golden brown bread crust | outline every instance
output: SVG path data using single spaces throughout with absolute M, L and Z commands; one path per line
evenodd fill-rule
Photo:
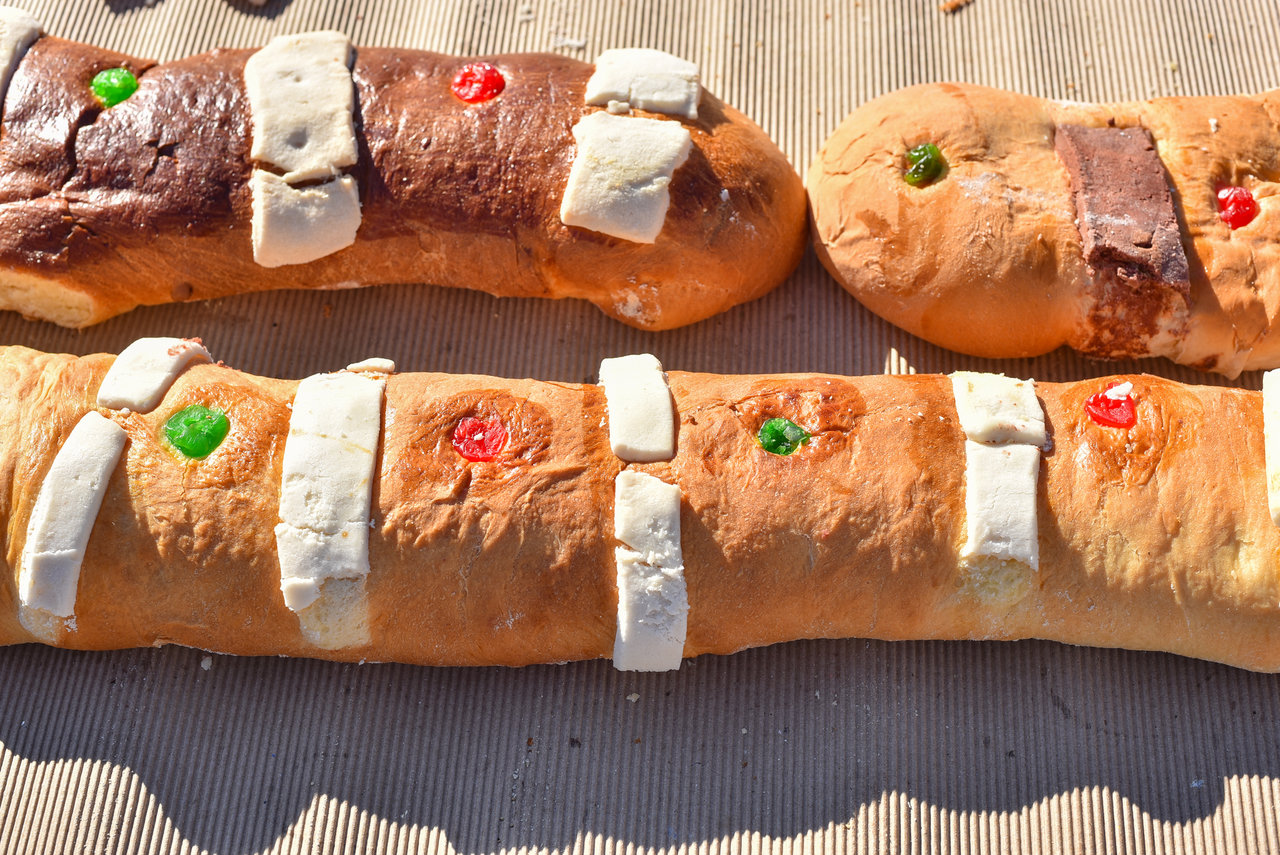
M 1083 401 L 1108 380 L 1036 385 L 1052 437 L 1039 480 L 1040 571 L 963 567 L 957 556 L 964 529 L 964 442 L 947 377 L 718 376 L 671 372 L 669 378 L 679 420 L 677 455 L 671 462 L 630 465 L 681 486 L 682 540 L 690 605 L 686 657 L 810 637 L 1054 639 L 1071 643 L 1171 651 L 1259 670 L 1280 671 L 1280 535 L 1267 510 L 1260 394 L 1132 375 L 1139 419 L 1130 431 L 1099 427 L 1083 413 Z M 371 645 L 332 652 L 309 646 L 281 596 L 273 533 L 292 381 L 262 379 L 207 363 L 189 368 L 151 415 L 107 413 L 130 436 L 92 533 L 67 647 L 106 648 L 172 643 L 242 654 L 278 654 L 447 665 L 519 664 L 610 656 L 617 604 L 612 532 L 613 480 L 624 465 L 609 452 L 603 396 L 597 386 L 426 374 L 395 375 L 388 380 L 370 550 Z M 12 346 L 0 352 L 0 516 L 7 572 L 0 583 L 0 644 L 33 640 L 15 617 L 17 564 L 39 484 L 63 438 L 91 403 L 112 357 L 51 356 Z M 167 415 L 196 400 L 225 408 L 233 426 L 226 443 L 201 463 L 182 460 L 156 436 Z M 450 446 L 451 427 L 465 415 L 502 418 L 512 437 L 507 451 L 493 463 L 467 463 Z M 764 418 L 789 417 L 814 431 L 812 442 L 790 457 L 769 455 L 752 438 Z
M 807 174 L 815 245 L 826 268 L 871 310 L 919 336 L 950 349 L 987 357 L 1030 357 L 1066 345 L 1098 357 L 1151 355 L 1235 377 L 1243 370 L 1280 366 L 1280 263 L 1280 212 L 1273 203 L 1278 177 L 1280 95 L 1169 98 L 1113 105 L 1052 101 L 968 84 L 932 84 L 908 88 L 871 101 L 852 113 L 826 143 Z M 1190 270 L 1190 309 L 1182 320 L 1168 314 L 1166 305 L 1131 306 L 1132 324 L 1119 324 L 1091 301 L 1068 171 L 1054 151 L 1055 129 L 1065 125 L 1148 129 L 1167 173 Z M 915 189 L 902 180 L 907 148 L 932 140 L 950 164 L 945 177 L 929 186 Z M 1262 209 L 1252 224 L 1234 231 L 1220 219 L 1215 194 L 1220 185 L 1243 185 L 1253 193 Z M 1146 322 L 1158 315 L 1175 333 Z
M 572 297 L 589 300 L 620 321 L 649 330 L 689 324 L 759 296 L 778 285 L 798 263 L 805 244 L 804 192 L 799 178 L 778 149 L 753 122 L 704 91 L 697 120 L 686 121 L 695 149 L 673 178 L 669 215 L 655 244 L 639 244 L 561 224 L 558 211 L 575 149 L 571 127 L 594 108 L 583 103 L 592 65 L 546 53 L 486 57 L 505 74 L 507 88 L 494 100 L 466 106 L 448 88 L 464 59 L 414 50 L 359 48 L 353 65 L 359 162 L 351 171 L 359 183 L 363 218 L 355 245 L 309 264 L 264 269 L 253 262 L 250 241 L 250 116 L 242 72 L 251 50 L 221 50 L 160 65 L 47 36 L 35 42 L 15 72 L 7 94 L 0 143 L 0 306 L 69 326 L 87 326 L 138 306 L 280 288 L 325 288 L 415 282 L 471 288 L 502 296 Z M 139 92 L 110 110 L 100 109 L 88 85 L 96 71 L 124 64 L 140 76 Z

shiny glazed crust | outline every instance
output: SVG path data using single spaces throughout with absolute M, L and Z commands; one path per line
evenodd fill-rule
M 1051 101 L 968 84 L 930 84 L 905 89 L 871 101 L 854 111 L 828 140 L 807 175 L 815 244 L 825 267 L 871 310 L 912 333 L 949 349 L 986 357 L 1029 357 L 1066 345 L 1096 357 L 1163 356 L 1183 364 L 1236 377 L 1243 370 L 1280 366 L 1280 246 L 1280 209 L 1271 203 L 1277 193 L 1280 103 L 1275 92 L 1239 97 L 1183 97 L 1114 104 Z M 1167 173 L 1190 269 L 1190 308 L 1181 319 L 1138 296 L 1124 307 L 1099 307 L 1091 300 L 1068 172 L 1054 150 L 1055 128 L 1066 124 L 1147 128 Z M 917 189 L 902 181 L 907 148 L 935 141 L 950 165 L 943 179 Z M 1262 209 L 1251 224 L 1233 231 L 1219 218 L 1216 189 L 1223 185 L 1243 185 L 1251 191 Z
M 219 50 L 161 65 L 46 36 L 36 41 L 17 68 L 8 90 L 0 133 L 0 307 L 67 326 L 84 327 L 135 307 L 279 288 L 328 288 L 412 282 L 471 288 L 502 296 L 588 299 L 619 321 L 650 330 L 689 324 L 759 296 L 778 285 L 798 263 L 805 241 L 804 191 L 799 178 L 776 146 L 750 120 L 704 91 L 696 121 L 686 121 L 696 150 L 673 177 L 671 208 L 655 244 L 638 244 L 561 224 L 559 207 L 575 150 L 571 127 L 594 108 L 583 104 L 592 65 L 547 53 L 485 57 L 505 74 L 507 88 L 494 100 L 468 106 L 451 94 L 450 81 L 466 59 L 412 50 L 363 48 L 355 52 L 356 123 L 359 163 L 349 171 L 358 180 L 363 218 L 355 245 L 309 264 L 263 268 L 253 263 L 250 239 L 250 116 L 242 72 L 250 50 Z M 141 78 L 136 95 L 103 111 L 88 87 L 96 71 L 125 65 Z
M 295 382 L 256 377 L 204 363 L 185 370 L 156 411 L 143 415 L 105 411 L 130 437 L 92 533 L 78 591 L 75 629 L 59 639 L 60 646 L 96 649 L 175 643 L 224 652 L 453 665 L 517 665 L 611 656 L 617 603 L 612 532 L 613 480 L 625 464 L 681 486 L 682 544 L 690 605 L 686 657 L 813 637 L 980 639 L 1046 638 L 1077 644 L 1163 650 L 1259 670 L 1280 670 L 1280 534 L 1267 512 L 1260 394 L 1132 375 L 1138 423 L 1128 431 L 1099 427 L 1084 414 L 1083 401 L 1110 381 L 1036 385 L 1051 433 L 1038 487 L 1040 572 L 1016 564 L 962 564 L 957 556 L 964 529 L 964 443 L 948 377 L 724 376 L 669 373 L 679 426 L 676 458 L 665 463 L 623 464 L 609 450 L 603 392 L 596 386 L 479 377 L 403 373 L 388 379 L 370 545 L 371 644 L 332 652 L 309 646 L 281 596 L 275 542 L 281 459 Z M 16 567 L 39 485 L 64 437 L 88 409 L 112 356 L 69 358 L 13 347 L 0 351 L 0 519 L 7 569 L 0 590 L 0 643 L 33 641 L 17 620 Z M 164 418 L 194 401 L 226 410 L 232 433 L 204 461 L 185 461 L 157 437 Z M 466 415 L 502 418 L 511 439 L 501 458 L 491 463 L 467 463 L 449 444 L 453 426 Z M 811 442 L 789 457 L 767 454 L 753 438 L 761 422 L 776 415 L 790 418 L 814 432 Z

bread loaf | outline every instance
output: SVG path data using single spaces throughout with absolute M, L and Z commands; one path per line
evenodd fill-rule
M 636 94 L 588 93 L 595 66 L 551 54 L 518 54 L 469 59 L 407 49 L 351 48 L 342 34 L 322 33 L 280 38 L 261 50 L 222 50 L 160 64 L 37 33 L 17 50 L 0 126 L 0 307 L 74 328 L 90 325 L 138 306 L 212 298 L 276 288 L 320 289 L 417 282 L 477 289 L 499 296 L 584 298 L 625 324 L 661 330 L 694 322 L 760 295 L 779 284 L 797 264 L 805 245 L 804 192 L 798 175 L 766 134 L 741 114 L 675 72 L 663 78 L 687 86 L 696 116 Z M 677 138 L 681 151 L 647 149 L 637 128 Z M 123 89 L 96 90 L 98 76 L 124 68 Z M 610 227 L 644 219 L 645 232 Z M 598 216 L 592 220 L 573 208 L 574 198 Z M 609 122 L 614 137 L 586 132 Z M 576 163 L 579 192 L 566 192 Z
M 885 95 L 856 109 L 829 138 L 807 174 L 815 243 L 823 263 L 866 307 L 910 332 L 950 349 L 987 357 L 1029 357 L 1066 345 L 1096 358 L 1160 357 L 1234 377 L 1244 370 L 1280 366 L 1280 232 L 1275 205 L 1276 92 L 1249 97 L 1179 97 L 1110 105 L 1053 101 L 968 84 L 929 84 Z M 937 145 L 940 173 L 914 186 L 906 181 L 909 151 L 929 143 Z
M 7 572 L 0 587 L 0 644 L 41 640 L 72 648 L 102 649 L 175 643 L 215 651 L 447 665 L 510 665 L 619 656 L 619 619 L 685 658 L 802 638 L 959 639 L 1052 639 L 1075 644 L 1169 651 L 1264 671 L 1280 670 L 1280 531 L 1269 514 L 1261 393 L 1186 385 L 1145 375 L 1034 386 L 989 376 L 720 376 L 667 372 L 675 429 L 669 458 L 635 463 L 613 449 L 623 388 L 434 374 L 386 374 L 389 366 L 371 362 L 334 375 L 377 384 L 369 481 L 329 451 L 307 501 L 324 504 L 347 469 L 367 500 L 367 565 L 363 575 L 315 572 L 322 611 L 293 610 L 281 590 L 287 510 L 291 448 L 307 431 L 337 443 L 355 422 L 343 397 L 331 394 L 332 430 L 299 424 L 330 411 L 303 404 L 298 382 L 249 376 L 184 350 L 158 406 L 146 413 L 96 403 L 113 356 L 70 357 L 11 347 L 0 350 L 0 519 Z M 30 581 L 37 506 L 69 433 L 89 413 L 124 431 L 123 451 L 108 472 L 64 620 L 38 611 L 53 600 Z M 189 458 L 168 439 L 164 424 L 193 403 L 223 412 L 229 424 L 224 440 L 203 458 Z M 1029 472 L 988 458 L 1025 451 Z M 662 492 L 673 489 L 677 519 L 663 522 Z M 1003 485 L 1024 485 L 1023 498 L 991 497 Z M 650 485 L 650 505 L 619 496 Z M 621 582 L 623 569 L 642 576 L 634 592 Z M 351 528 L 324 542 L 341 549 Z M 638 668 L 657 667 L 642 649 Z

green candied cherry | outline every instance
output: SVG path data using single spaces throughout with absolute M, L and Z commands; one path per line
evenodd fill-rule
M 906 156 L 909 166 L 904 176 L 904 180 L 913 187 L 923 187 L 935 181 L 940 175 L 947 164 L 936 144 L 930 143 L 924 143 L 908 150 Z
M 774 418 L 766 421 L 760 428 L 757 435 L 757 439 L 762 448 L 769 453 L 780 455 L 790 455 L 803 445 L 809 442 L 811 435 L 808 431 L 786 418 Z
M 126 100 L 138 90 L 139 83 L 135 75 L 126 68 L 120 67 L 101 71 L 94 76 L 91 83 L 92 91 L 105 108 L 110 108 Z
M 164 426 L 164 432 L 171 444 L 187 457 L 195 459 L 203 459 L 213 452 L 224 440 L 229 430 L 229 420 L 222 411 L 199 405 L 191 405 L 177 412 L 168 419 Z

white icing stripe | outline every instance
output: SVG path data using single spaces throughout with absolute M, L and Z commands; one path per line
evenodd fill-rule
M 626 102 L 634 108 L 696 119 L 701 90 L 697 65 L 660 50 L 638 48 L 605 50 L 597 59 L 595 71 L 587 83 L 585 98 L 586 104 L 613 107 L 612 103 Z
M 1020 443 L 1043 447 L 1047 441 L 1043 410 L 1035 394 L 1033 381 L 1025 381 L 1000 375 L 966 372 L 955 372 L 951 376 L 956 407 L 961 426 L 969 440 L 991 444 Z
M 81 418 L 63 443 L 42 483 L 28 524 L 19 577 L 19 597 L 23 606 L 64 618 L 73 617 L 80 570 L 88 541 L 103 500 L 110 477 L 116 466 L 127 439 L 125 431 L 118 425 L 93 410 Z
M 1263 375 L 1262 390 L 1265 468 L 1269 510 L 1274 523 L 1280 527 L 1280 370 L 1270 370 Z
M 644 462 L 671 459 L 675 452 L 675 415 L 670 391 L 660 362 L 651 354 L 637 354 L 602 360 L 599 371 L 599 381 L 604 390 L 609 423 L 610 446 L 614 454 L 622 460 Z
M 281 574 L 281 589 L 288 607 L 299 612 L 314 604 L 321 595 L 324 581 L 332 579 L 363 579 L 369 573 L 368 550 L 371 496 L 381 424 L 382 397 L 385 380 L 379 376 L 344 372 L 309 377 L 300 382 L 295 398 L 282 463 L 280 521 L 275 530 Z
M 394 361 L 388 358 L 376 357 L 370 357 L 355 363 L 349 364 L 345 369 L 350 372 L 368 372 L 378 374 L 394 374 L 396 371 L 396 365 Z
M 118 409 L 126 408 L 139 413 L 149 412 L 157 406 L 183 369 L 193 361 L 211 361 L 211 356 L 199 341 L 186 339 L 156 337 L 135 340 L 117 357 L 101 383 L 97 396 L 97 404 L 103 408 Z
M 678 669 L 682 660 L 689 608 L 681 545 L 680 518 L 681 493 L 679 488 L 643 473 L 623 470 L 615 480 L 615 536 L 623 545 L 615 548 L 619 600 L 613 660 L 616 669 L 631 671 L 657 671 Z
M 356 180 L 347 174 L 319 185 L 293 188 L 283 179 L 267 171 L 255 169 L 251 175 L 252 213 L 251 234 L 254 260 L 258 265 L 271 268 L 310 262 L 334 253 L 354 244 L 361 221 L 361 208 Z
M 661 231 L 670 202 L 669 186 L 674 173 L 687 159 L 692 146 L 690 132 L 677 122 L 615 115 L 600 111 L 585 116 L 572 129 L 577 146 L 560 211 L 561 222 L 640 243 L 654 243 Z
M 350 70 L 352 51 L 348 38 L 340 32 L 326 31 L 277 37 L 247 60 L 244 74 L 253 127 L 252 159 L 284 172 L 281 177 L 266 169 L 254 169 L 251 175 L 253 256 L 257 265 L 272 267 L 309 263 L 353 244 L 362 219 L 357 182 L 352 176 L 338 173 L 357 162 L 358 153 L 353 120 L 354 86 Z M 323 184 L 294 188 L 294 184 L 328 178 Z
M 1036 397 L 1033 382 L 997 375 L 958 371 L 951 375 L 958 418 L 966 435 L 965 446 L 966 465 L 965 480 L 966 538 L 960 552 L 962 558 L 986 557 L 1020 562 L 1039 569 L 1037 489 L 1041 452 L 1047 440 L 1043 408 Z
M 19 63 L 29 47 L 42 34 L 42 25 L 38 20 L 22 10 L 10 7 L 0 7 L 0 105 L 2 105 L 10 80 Z
M 350 42 L 344 34 L 332 30 L 276 37 L 249 58 L 243 71 L 252 119 L 252 158 L 284 172 L 284 180 L 291 183 L 329 177 L 358 160 L 353 120 L 354 86 L 349 66 L 352 54 Z
M 1037 570 L 1039 562 L 1037 507 L 1037 487 L 1040 464 L 1040 449 L 1034 446 L 1021 444 L 994 446 L 965 440 L 966 462 L 966 541 L 961 550 L 962 559 L 980 556 L 1021 562 Z

